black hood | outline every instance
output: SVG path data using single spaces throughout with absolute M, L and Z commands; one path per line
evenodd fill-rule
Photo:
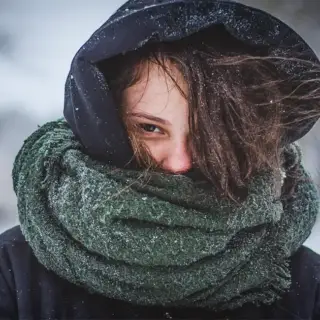
M 105 79 L 98 67 L 98 63 L 119 54 L 124 53 L 138 48 L 149 42 L 175 41 L 186 37 L 199 31 L 214 25 L 223 25 L 233 36 L 249 45 L 266 48 L 270 54 L 278 55 L 285 51 L 287 56 L 290 51 L 294 57 L 298 54 L 304 59 L 314 62 L 319 62 L 317 56 L 301 37 L 284 23 L 272 16 L 260 10 L 252 8 L 236 2 L 215 0 L 129 0 L 112 15 L 90 38 L 79 50 L 73 59 L 65 88 L 64 116 L 75 134 L 80 140 L 90 155 L 104 161 L 122 167 L 132 158 L 133 154 L 126 132 L 120 118 L 119 113 Z M 289 144 L 299 139 L 307 133 L 315 123 L 316 118 L 299 123 L 295 129 L 287 131 L 284 141 Z M 296 75 L 303 71 L 298 63 L 288 61 L 282 64 L 281 69 L 289 75 Z

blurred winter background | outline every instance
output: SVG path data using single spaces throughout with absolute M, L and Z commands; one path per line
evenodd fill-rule
M 71 60 L 78 49 L 96 28 L 100 26 L 117 7 L 125 2 L 124 0 L 114 0 L 110 1 L 100 0 L 91 1 L 83 0 L 56 0 L 52 1 L 36 0 L 0 0 L 0 232 L 18 223 L 17 216 L 15 195 L 12 189 L 11 174 L 13 160 L 23 141 L 38 125 L 62 115 L 64 84 Z M 303 36 L 320 56 L 320 1 L 316 0 L 242 0 L 241 2 L 263 9 L 273 14 L 291 26 Z M 303 147 L 305 164 L 320 186 L 320 124 L 300 142 Z M 320 253 L 320 220 L 306 244 Z

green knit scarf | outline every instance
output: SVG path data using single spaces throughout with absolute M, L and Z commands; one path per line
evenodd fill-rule
M 18 208 L 22 231 L 38 259 L 44 266 L 70 282 L 84 287 L 91 292 L 139 305 L 148 305 L 209 308 L 215 311 L 239 307 L 246 302 L 270 304 L 281 296 L 290 286 L 291 280 L 288 258 L 300 247 L 310 234 L 318 212 L 318 195 L 314 185 L 300 163 L 302 178 L 293 196 L 286 200 L 279 200 L 279 183 L 274 174 L 264 173 L 254 178 L 250 184 L 248 197 L 241 205 L 215 196 L 212 188 L 201 187 L 190 177 L 152 172 L 145 174 L 141 171 L 119 169 L 93 160 L 82 151 L 82 147 L 64 120 L 60 120 L 43 125 L 26 140 L 15 161 L 13 172 L 14 187 L 18 200 Z M 288 159 L 292 162 L 300 161 L 297 147 L 291 146 L 288 150 Z

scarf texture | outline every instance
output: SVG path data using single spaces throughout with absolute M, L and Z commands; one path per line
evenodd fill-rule
M 300 163 L 299 170 L 302 176 L 294 194 L 287 200 L 281 200 L 278 193 L 279 180 L 267 172 L 255 177 L 250 184 L 248 197 L 241 205 L 214 196 L 213 188 L 203 188 L 186 176 L 118 169 L 92 159 L 82 151 L 82 147 L 64 120 L 60 120 L 44 124 L 26 140 L 15 161 L 13 172 L 14 189 L 17 195 L 19 215 L 22 231 L 39 261 L 48 269 L 71 282 L 98 294 L 139 305 L 177 307 L 202 307 L 218 311 L 242 306 L 246 302 L 271 304 L 289 289 L 291 282 L 289 258 L 309 236 L 318 212 L 318 197 L 316 188 Z M 291 145 L 286 153 L 287 163 L 296 163 L 300 160 L 298 147 Z

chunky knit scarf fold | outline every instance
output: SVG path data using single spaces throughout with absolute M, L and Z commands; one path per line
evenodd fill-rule
M 303 243 L 310 233 L 318 212 L 318 195 L 314 185 L 300 163 L 301 179 L 293 196 L 286 200 L 279 198 L 279 181 L 274 174 L 266 172 L 254 178 L 250 184 L 248 198 L 240 205 L 214 196 L 213 188 L 202 188 L 189 177 L 151 172 L 146 174 L 140 171 L 118 169 L 95 161 L 85 154 L 69 127 L 62 119 L 42 126 L 26 140 L 15 161 L 13 172 L 14 187 L 18 200 L 18 208 L 22 231 L 39 261 L 46 267 L 65 279 L 102 295 L 140 305 L 154 305 L 184 307 L 200 307 L 218 310 L 236 308 L 247 302 L 271 304 L 290 287 L 291 281 L 288 259 Z M 289 146 L 287 154 L 288 162 L 295 163 L 300 160 L 297 147 Z

